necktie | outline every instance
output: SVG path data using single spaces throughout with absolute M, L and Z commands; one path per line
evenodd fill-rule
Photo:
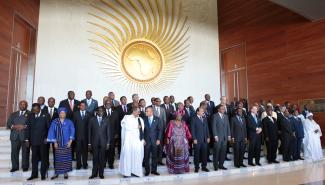
M 123 105 L 123 109 L 125 110 L 122 111 L 127 112 L 126 107 L 127 106 Z
M 53 114 L 53 110 L 54 109 L 50 108 L 50 116 L 52 120 Z
M 102 118 L 100 117 L 98 117 L 98 121 L 99 127 L 101 124 Z
M 201 117 L 199 117 L 201 121 L 202 122 L 203 122 L 203 118 Z
M 158 116 L 160 116 L 160 111 L 159 107 L 156 107 L 157 113 L 158 111 Z
M 239 122 L 240 120 L 241 126 L 243 124 L 242 120 L 240 116 L 238 116 Z
M 70 100 L 70 109 L 73 110 L 73 102 L 74 101 Z
M 38 118 L 38 114 L 35 114 L 35 118 Z
M 190 113 L 189 108 L 186 108 L 188 114 L 190 117 Z
M 169 108 L 169 106 L 167 104 L 166 107 L 167 111 Z
M 150 116 L 149 121 L 149 125 L 151 128 L 152 122 L 152 118 Z
M 85 116 L 84 111 L 82 111 L 82 112 L 82 116 L 81 114 L 82 118 L 83 120 Z
M 257 119 L 255 114 L 254 116 L 253 116 L 256 124 L 258 124 Z

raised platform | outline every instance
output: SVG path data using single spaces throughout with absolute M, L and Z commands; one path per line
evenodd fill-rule
M 214 177 L 231 175 L 238 174 L 236 175 L 251 173 L 274 170 L 281 168 L 289 168 L 307 164 L 313 162 L 309 160 L 289 162 L 281 162 L 282 156 L 278 156 L 278 160 L 282 163 L 276 164 L 267 164 L 264 157 L 261 158 L 261 162 L 262 166 L 249 167 L 245 168 L 234 168 L 233 161 L 225 161 L 225 166 L 229 169 L 225 171 L 220 170 L 218 171 L 212 171 L 213 169 L 212 163 L 208 163 L 208 167 L 211 171 L 207 173 L 205 172 L 194 173 L 193 170 L 194 166 L 191 163 L 191 170 L 188 174 L 172 175 L 168 173 L 166 166 L 158 166 L 158 172 L 162 175 L 158 176 L 151 176 L 139 178 L 123 178 L 118 172 L 118 161 L 115 161 L 115 169 L 105 169 L 105 179 L 101 180 L 99 179 L 89 180 L 88 178 L 91 174 L 92 161 L 88 161 L 89 167 L 87 170 L 74 170 L 69 173 L 69 179 L 64 181 L 63 177 L 52 181 L 48 178 L 45 182 L 38 179 L 31 181 L 25 181 L 31 175 L 31 171 L 25 172 L 19 171 L 11 174 L 9 171 L 11 167 L 10 158 L 10 151 L 9 130 L 0 130 L 0 184 L 2 185 L 6 184 L 11 185 L 21 184 L 54 185 L 78 185 L 117 184 L 150 183 L 164 182 L 168 181 L 178 183 L 182 181 L 193 179 Z M 52 160 L 51 159 L 50 169 L 47 176 L 51 177 L 54 173 Z M 189 161 L 193 162 L 192 157 Z M 75 167 L 75 162 L 73 162 L 73 166 Z M 247 164 L 247 160 L 243 162 Z

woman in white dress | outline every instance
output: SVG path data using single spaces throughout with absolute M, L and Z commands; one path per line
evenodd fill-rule
M 142 177 L 143 175 L 142 163 L 144 155 L 144 142 L 143 137 L 144 123 L 141 117 L 139 117 L 140 109 L 137 107 L 132 109 L 132 115 L 125 115 L 121 123 L 122 130 L 121 133 L 121 154 L 119 164 L 119 171 L 124 177 L 128 177 L 132 176 Z
M 314 161 L 322 160 L 323 159 L 323 155 L 320 138 L 322 135 L 322 133 L 320 127 L 313 119 L 313 114 L 310 112 L 309 112 L 306 117 L 305 121 L 304 122 L 305 137 L 304 144 L 304 157 L 308 159 L 312 159 Z

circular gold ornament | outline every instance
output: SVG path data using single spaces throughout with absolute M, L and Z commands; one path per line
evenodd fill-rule
M 132 80 L 138 82 L 142 83 L 146 83 L 154 81 L 158 77 L 162 70 L 164 61 L 163 62 L 163 57 L 161 52 L 157 46 L 153 43 L 149 41 L 145 40 L 137 40 L 129 42 L 122 51 L 121 60 L 121 64 L 122 70 L 127 77 Z

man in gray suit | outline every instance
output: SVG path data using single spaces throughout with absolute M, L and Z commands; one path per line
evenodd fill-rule
M 87 90 L 86 93 L 86 99 L 82 100 L 81 102 L 85 103 L 86 107 L 86 111 L 92 115 L 93 117 L 94 115 L 94 113 L 98 106 L 98 101 L 92 98 L 92 92 L 91 90 Z
M 154 116 L 158 117 L 161 121 L 162 125 L 162 141 L 158 147 L 158 152 L 157 150 L 158 158 L 158 165 L 164 165 L 162 161 L 163 153 L 162 147 L 164 139 L 164 135 L 166 127 L 166 114 L 165 109 L 161 107 L 161 102 L 160 98 L 155 98 L 154 103 L 154 105 L 152 107 L 154 112 Z
M 23 171 L 27 171 L 29 167 L 29 149 L 26 145 L 25 138 L 25 130 L 27 127 L 27 123 L 30 112 L 27 110 L 28 102 L 24 100 L 19 102 L 19 110 L 15 112 L 11 113 L 11 114 L 8 119 L 7 124 L 7 128 L 11 130 L 10 136 L 11 146 L 11 156 L 12 168 L 9 172 L 14 172 L 18 170 L 19 170 L 19 156 L 20 148 L 22 148 L 22 165 Z
M 226 157 L 227 143 L 231 138 L 231 134 L 230 130 L 229 119 L 225 113 L 225 106 L 221 105 L 218 105 L 217 108 L 218 112 L 213 115 L 212 120 L 212 132 L 215 142 L 214 141 L 213 152 L 213 162 L 215 171 L 219 169 L 226 170 L 228 169 L 223 166 Z

